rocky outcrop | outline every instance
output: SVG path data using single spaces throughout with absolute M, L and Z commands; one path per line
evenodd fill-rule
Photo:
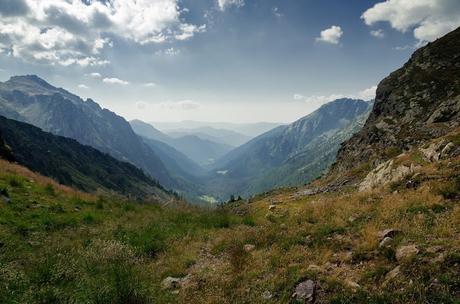
M 460 28 L 416 51 L 408 62 L 400 69 L 391 74 L 379 84 L 374 107 L 362 130 L 342 145 L 331 173 L 338 174 L 365 164 L 376 167 L 401 152 L 420 145 L 431 139 L 440 137 L 460 125 L 460 78 L 455 76 L 460 75 Z
M 369 173 L 359 186 L 359 190 L 362 191 L 369 190 L 392 183 L 398 182 L 409 176 L 413 174 L 418 167 L 413 164 L 409 165 L 411 166 L 401 165 L 395 167 L 394 160 L 392 159 L 380 165 L 375 169 Z

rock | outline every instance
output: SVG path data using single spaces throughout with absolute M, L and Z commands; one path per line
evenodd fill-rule
M 392 244 L 393 240 L 391 237 L 385 237 L 379 244 L 379 248 L 383 248 L 388 247 Z
M 267 290 L 263 292 L 262 297 L 265 300 L 269 300 L 273 298 L 273 296 L 271 292 Z
M 244 251 L 250 253 L 248 252 L 252 252 L 255 248 L 256 246 L 252 244 L 245 244 L 243 248 L 244 248 Z
M 425 160 L 429 162 L 436 162 L 440 160 L 442 158 L 444 158 L 449 155 L 449 154 L 455 147 L 455 145 L 451 142 L 445 145 L 445 141 L 441 141 L 436 143 L 432 143 L 426 148 L 422 148 L 418 149 L 422 152 Z
M 276 205 L 270 205 L 268 209 L 270 210 L 268 211 L 272 211 L 276 209 Z
M 180 278 L 168 277 L 163 280 L 161 285 L 162 287 L 162 289 L 166 290 L 170 289 L 170 290 L 174 289 L 178 289 L 185 286 L 190 283 L 191 276 L 189 273 L 188 275 L 182 278 Z
M 9 197 L 2 195 L 0 195 L 0 199 L 4 201 L 4 202 L 8 204 L 9 202 L 10 204 L 11 200 Z
M 308 266 L 307 271 L 312 272 L 316 272 L 318 273 L 322 271 L 321 267 L 317 265 L 312 264 Z
M 352 216 L 351 215 L 348 219 L 348 220 L 349 223 L 353 223 L 356 219 L 356 217 Z
M 312 302 L 315 300 L 316 284 L 313 280 L 307 280 L 302 282 L 296 286 L 295 291 L 292 296 L 293 299 L 294 297 L 297 301 Z
M 407 260 L 412 258 L 419 253 L 419 249 L 414 245 L 406 245 L 408 246 L 403 246 L 398 248 L 396 252 L 396 258 L 398 261 Z
M 449 155 L 455 147 L 455 145 L 451 142 L 449 142 L 442 150 L 440 156 L 441 159 L 443 159 L 449 156 Z
M 390 281 L 394 279 L 400 275 L 400 266 L 398 266 L 396 267 L 385 275 L 385 279 L 384 284 L 386 284 Z
M 390 228 L 378 232 L 378 237 L 383 240 L 384 239 L 387 237 L 392 238 L 393 238 L 398 235 L 402 233 L 402 231 L 397 229 L 391 228 Z
M 180 288 L 181 278 L 168 277 L 163 280 L 161 285 L 163 290 L 170 289 L 176 289 Z
M 369 173 L 359 186 L 359 191 L 364 191 L 369 190 L 392 183 L 398 182 L 402 180 L 408 176 L 415 173 L 415 170 L 419 168 L 413 164 L 409 166 L 405 165 L 401 165 L 395 168 L 394 167 L 394 160 L 390 160 L 386 162 L 381 164 Z

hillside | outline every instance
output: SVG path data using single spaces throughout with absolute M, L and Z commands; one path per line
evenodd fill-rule
M 253 194 L 282 186 L 294 186 L 306 183 L 318 177 L 334 162 L 336 153 L 341 143 L 347 139 L 355 132 L 359 130 L 367 116 L 370 108 L 369 103 L 363 101 L 347 99 L 340 99 L 327 104 L 311 114 L 287 126 L 281 126 L 254 139 L 232 151 L 219 160 L 215 166 L 214 175 L 209 183 L 209 189 L 215 193 L 221 193 L 228 196 L 232 194 L 240 194 L 244 195 Z
M 95 197 L 60 186 L 23 168 L 0 160 L 0 239 L 2 243 L 0 282 L 0 302 L 5 303 L 95 302 L 116 303 L 303 303 L 457 303 L 460 299 L 460 283 L 458 274 L 460 270 L 460 208 L 458 202 L 460 195 L 460 128 L 433 142 L 455 142 L 457 152 L 447 155 L 440 161 L 431 162 L 420 158 L 418 148 L 395 160 L 400 163 L 416 161 L 419 166 L 415 175 L 374 190 L 361 192 L 346 188 L 339 192 L 312 194 L 303 190 L 280 190 L 246 201 L 235 202 L 222 209 L 210 211 L 178 205 L 172 208 L 163 208 L 157 205 L 136 204 L 110 197 Z
M 53 178 L 59 183 L 87 191 L 92 192 L 99 190 L 111 191 L 135 197 L 156 199 L 162 201 L 171 197 L 161 185 L 147 176 L 139 169 L 128 163 L 119 161 L 108 155 L 88 146 L 81 145 L 77 141 L 47 133 L 34 126 L 8 119 L 0 116 L 0 150 L 6 152 L 0 152 L 1 157 L 8 160 L 13 160 L 32 170 Z
M 90 99 L 85 101 L 63 89 L 54 87 L 42 79 L 33 75 L 27 76 L 16 76 L 5 82 L 0 84 L 0 114 L 6 117 L 31 124 L 56 135 L 72 138 L 85 145 L 91 146 L 120 160 L 130 162 L 146 172 L 166 186 L 171 187 L 175 186 L 174 180 L 172 180 L 163 164 L 150 148 L 141 141 L 132 130 L 128 122 L 121 117 L 106 109 L 102 109 L 97 103 Z
M 368 164 L 372 167 L 391 157 L 420 144 L 427 140 L 438 137 L 460 125 L 460 60 L 460 28 L 416 51 L 404 66 L 387 77 L 378 86 L 374 109 L 362 130 L 343 146 L 338 156 L 338 161 L 334 171 L 338 172 L 350 169 L 357 166 Z

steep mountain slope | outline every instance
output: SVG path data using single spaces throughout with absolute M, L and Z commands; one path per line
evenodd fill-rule
M 108 110 L 102 108 L 91 99 L 84 101 L 79 97 L 59 88 L 54 87 L 38 77 L 31 75 L 13 77 L 6 82 L 0 84 L 0 114 L 32 124 L 54 134 L 75 139 L 82 144 L 89 145 L 101 151 L 109 154 L 122 161 L 129 161 L 145 171 L 168 187 L 174 187 L 174 182 L 170 177 L 165 167 L 151 149 L 140 140 L 132 130 L 129 124 L 123 118 Z
M 213 164 L 215 160 L 232 150 L 233 147 L 228 145 L 201 138 L 199 136 L 191 135 L 187 135 L 176 138 L 166 135 L 149 124 L 137 120 L 130 122 L 132 127 L 135 132 L 143 137 L 151 139 L 165 143 L 184 154 L 186 156 L 201 166 L 205 166 Z
M 281 126 L 254 139 L 242 146 L 234 150 L 219 160 L 214 177 L 209 184 L 210 189 L 227 194 L 231 193 L 244 194 L 250 194 L 285 185 L 296 185 L 305 183 L 317 177 L 333 163 L 337 151 L 341 143 L 359 129 L 369 110 L 369 103 L 360 100 L 340 99 L 325 105 L 313 113 L 287 126 Z
M 128 163 L 119 161 L 91 147 L 82 145 L 75 140 L 54 135 L 44 132 L 37 127 L 0 116 L 0 150 L 5 151 L 3 147 L 7 147 L 6 153 L 0 152 L 0 156 L 8 160 L 13 160 L 32 170 L 53 178 L 61 184 L 73 186 L 86 191 L 95 191 L 100 188 L 134 196 L 154 196 L 162 200 L 170 196 L 157 182 L 148 177 L 139 169 Z
M 201 128 L 185 129 L 176 129 L 167 131 L 167 134 L 172 137 L 176 138 L 188 135 L 193 135 L 203 139 L 230 146 L 237 147 L 249 141 L 252 137 L 244 135 L 240 133 L 233 131 L 224 129 L 220 129 L 209 127 L 199 127 Z
M 460 124 L 460 60 L 460 28 L 416 51 L 408 62 L 400 69 L 394 72 L 379 84 L 374 108 L 363 129 L 344 144 L 339 153 L 337 163 L 334 167 L 334 173 L 345 171 L 358 166 L 369 165 L 373 167 L 385 160 L 425 141 L 432 138 L 439 137 Z

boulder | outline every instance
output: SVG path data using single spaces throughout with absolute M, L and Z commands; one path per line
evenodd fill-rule
M 161 284 L 163 290 L 176 290 L 189 284 L 190 282 L 191 276 L 190 274 L 182 278 L 168 277 L 163 280 Z
M 381 164 L 369 173 L 359 186 L 359 190 L 362 191 L 371 190 L 378 187 L 386 185 L 390 183 L 398 182 L 411 175 L 415 173 L 415 170 L 419 168 L 413 164 L 409 166 L 405 165 L 401 165 L 395 168 L 394 165 L 394 160 L 390 160 L 386 162 Z
M 382 240 L 386 238 L 386 237 L 393 238 L 398 235 L 402 233 L 402 231 L 397 229 L 391 228 L 390 228 L 378 232 L 378 237 Z
M 391 246 L 392 242 L 393 244 L 393 239 L 390 237 L 385 237 L 379 244 L 379 248 L 383 248 Z
M 276 209 L 276 205 L 270 205 L 268 209 L 270 210 L 268 211 L 272 211 Z
M 310 302 L 314 302 L 316 290 L 316 283 L 313 281 L 308 279 L 308 280 L 302 282 L 296 286 L 295 291 L 292 296 L 292 298 L 296 299 L 297 301 Z
M 163 290 L 170 289 L 176 289 L 180 288 L 181 278 L 168 277 L 163 280 L 161 285 Z
M 447 158 L 453 150 L 455 147 L 455 145 L 451 142 L 450 141 L 442 150 L 440 156 L 441 159 Z
M 408 246 L 403 246 L 398 248 L 396 252 L 396 259 L 399 261 L 407 260 L 412 258 L 418 254 L 419 253 L 419 249 L 414 245 L 406 245 Z

